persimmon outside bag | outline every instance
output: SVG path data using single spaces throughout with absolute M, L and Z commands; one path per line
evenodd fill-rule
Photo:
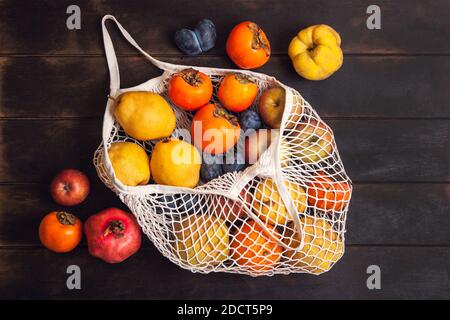
M 115 99 L 125 92 L 134 91 L 148 91 L 159 93 L 168 101 L 167 90 L 169 81 L 173 74 L 190 67 L 161 62 L 147 54 L 113 16 L 105 15 L 102 21 L 103 37 L 110 77 L 110 92 L 103 121 L 102 142 L 95 154 L 94 161 L 99 177 L 129 208 L 136 217 L 143 231 L 163 255 L 181 267 L 195 272 L 208 273 L 213 271 L 246 274 L 252 276 L 297 273 L 319 274 L 327 271 L 344 255 L 345 223 L 352 187 L 339 156 L 332 131 L 296 90 L 281 83 L 273 77 L 251 71 L 193 67 L 211 77 L 215 92 L 223 76 L 231 72 L 237 72 L 247 75 L 257 83 L 261 92 L 269 87 L 280 86 L 286 90 L 286 101 L 279 135 L 254 164 L 239 172 L 227 173 L 207 183 L 201 183 L 194 189 L 153 184 L 130 187 L 121 183 L 116 177 L 107 152 L 112 143 L 119 141 L 132 141 L 145 148 L 150 157 L 156 141 L 138 141 L 126 135 L 114 117 Z M 139 51 L 154 65 L 163 71 L 162 75 L 130 88 L 120 88 L 119 68 L 110 36 L 105 25 L 106 20 L 113 20 L 127 41 Z M 177 120 L 176 129 L 189 129 L 193 115 L 173 105 Z M 217 101 L 214 93 L 212 101 Z

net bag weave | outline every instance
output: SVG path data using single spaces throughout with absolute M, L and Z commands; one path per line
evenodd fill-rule
M 116 177 L 107 152 L 112 143 L 119 141 L 132 141 L 143 147 L 150 157 L 156 141 L 139 141 L 127 136 L 114 117 L 115 98 L 128 91 L 147 91 L 159 93 L 169 101 L 167 94 L 168 82 L 173 74 L 190 67 L 160 62 L 142 50 L 130 35 L 113 16 L 107 15 L 102 20 L 103 38 L 110 75 L 110 91 L 103 122 L 102 141 L 94 156 L 94 163 L 99 176 L 106 186 L 116 193 L 136 217 L 143 231 L 163 255 L 182 268 L 201 273 L 224 272 L 244 274 L 253 276 L 296 273 L 320 274 L 329 270 L 344 254 L 346 216 L 352 188 L 337 149 L 332 131 L 296 90 L 282 84 L 273 77 L 251 71 L 193 67 L 211 77 L 215 92 L 222 78 L 230 72 L 238 72 L 250 76 L 257 84 L 261 92 L 268 87 L 281 86 L 286 91 L 286 103 L 279 133 L 256 163 L 239 172 L 227 173 L 207 183 L 201 183 L 194 189 L 154 184 L 131 187 L 121 183 Z M 125 38 L 154 65 L 163 71 L 162 75 L 132 88 L 121 89 L 117 60 L 111 39 L 105 25 L 106 20 L 114 21 Z M 173 105 L 177 120 L 177 129 L 189 129 L 193 115 Z M 217 99 L 214 93 L 213 102 Z

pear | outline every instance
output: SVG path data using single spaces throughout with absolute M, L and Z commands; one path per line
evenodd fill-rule
M 149 92 L 127 92 L 119 96 L 114 112 L 115 117 L 127 135 L 141 141 L 165 138 L 170 136 L 174 130 L 176 125 L 176 119 L 174 111 L 166 100 L 160 94 Z

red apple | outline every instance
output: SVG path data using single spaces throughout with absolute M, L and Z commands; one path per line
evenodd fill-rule
M 232 223 L 236 222 L 236 220 L 244 217 L 247 213 L 242 206 L 246 205 L 251 211 L 252 194 L 245 188 L 241 190 L 240 194 L 243 199 L 243 202 L 239 200 L 240 201 L 235 201 L 225 196 L 218 196 L 218 201 L 219 205 L 215 209 L 215 215 L 219 217 Z
M 66 169 L 57 174 L 52 181 L 50 187 L 50 191 L 54 201 L 61 205 L 68 206 L 73 206 L 79 204 L 85 200 L 89 193 L 90 189 L 90 185 L 88 177 L 82 172 L 77 170 L 71 169 Z
M 270 128 L 278 129 L 280 128 L 286 102 L 286 95 L 285 90 L 281 87 L 272 87 L 263 92 L 259 100 L 258 108 L 262 121 Z M 285 128 L 290 129 L 294 128 L 295 126 L 300 120 L 303 114 L 303 109 L 301 97 L 297 95 L 293 97 L 293 103 L 290 114 L 288 116 L 285 124 Z
M 266 125 L 271 128 L 275 128 L 279 129 L 281 122 L 285 106 L 285 90 L 281 87 L 275 87 L 265 90 L 259 100 L 258 108 L 261 118 Z
M 247 164 L 254 164 L 264 152 L 270 145 L 274 135 L 278 135 L 278 130 L 259 129 L 251 134 L 245 138 L 245 160 Z
M 117 208 L 109 208 L 89 217 L 84 224 L 84 229 L 90 254 L 109 263 L 118 263 L 123 261 L 138 251 L 141 245 L 141 231 L 136 219 L 133 215 Z
M 305 163 L 314 163 L 319 162 L 328 157 L 332 154 L 334 147 L 334 142 L 332 130 L 323 122 L 312 119 L 309 122 L 301 123 L 297 125 L 293 131 L 289 135 L 291 144 L 295 145 L 295 151 L 293 151 L 293 156 L 301 161 Z

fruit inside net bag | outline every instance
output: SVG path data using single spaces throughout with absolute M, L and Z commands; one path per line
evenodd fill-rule
M 103 35 L 111 83 L 103 124 L 103 140 L 95 154 L 94 161 L 99 177 L 129 208 L 136 217 L 143 231 L 162 254 L 180 267 L 196 272 L 230 272 L 254 276 L 295 273 L 320 274 L 329 270 L 344 254 L 346 216 L 351 195 L 352 187 L 339 155 L 332 130 L 296 90 L 284 85 L 273 77 L 249 71 L 184 66 L 161 62 L 144 52 L 113 16 L 104 16 L 103 21 Z M 260 150 L 261 134 L 257 134 L 247 148 L 257 153 L 257 162 L 247 166 L 225 163 L 208 164 L 208 168 L 200 171 L 200 163 L 206 159 L 180 132 L 190 132 L 194 113 L 172 103 L 168 93 L 170 80 L 176 75 L 185 75 L 191 68 L 208 76 L 215 93 L 223 79 L 231 74 L 243 75 L 258 86 L 257 94 L 248 110 L 236 115 L 229 113 L 236 126 L 239 121 L 252 130 L 261 130 L 263 125 L 258 116 L 270 123 L 270 110 L 262 115 L 257 104 L 269 100 L 282 101 L 282 112 L 278 126 L 273 125 L 270 134 L 269 145 Z M 106 20 L 114 21 L 125 38 L 153 64 L 163 71 L 162 75 L 132 88 L 121 88 L 118 65 L 111 39 L 105 25 Z M 165 100 L 159 107 L 167 115 L 168 123 L 157 123 L 146 132 L 138 132 L 129 121 L 122 126 L 115 111 L 123 94 L 134 92 L 157 94 L 152 100 Z M 186 151 L 182 154 L 192 154 L 190 167 L 168 167 L 165 153 L 172 145 Z M 226 154 L 239 149 L 239 142 L 236 146 L 222 151 Z M 219 105 L 218 97 L 213 93 L 210 103 Z M 157 134 L 169 131 L 170 137 L 162 138 Z M 140 114 L 138 121 L 144 120 L 147 114 Z M 131 153 L 119 153 L 123 150 L 132 149 Z M 261 92 L 268 92 L 265 98 L 261 99 Z M 116 144 L 133 142 L 134 146 Z M 277 92 L 283 92 L 282 100 Z M 160 131 L 151 131 L 158 127 Z

